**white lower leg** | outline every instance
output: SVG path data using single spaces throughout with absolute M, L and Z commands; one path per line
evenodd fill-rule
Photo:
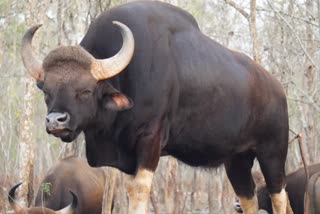
M 133 214 L 145 214 L 147 211 L 147 206 L 153 178 L 154 172 L 145 169 L 141 169 L 139 168 L 135 176 L 132 178 L 130 180 L 127 184 L 127 188 L 129 200 L 129 208 L 128 213 Z
M 257 197 L 255 196 L 251 197 L 253 198 L 242 197 L 238 197 L 239 199 L 240 204 L 242 209 L 245 214 L 257 214 L 258 212 L 258 204 Z
M 280 193 L 272 194 L 271 193 L 271 197 L 273 212 L 275 214 L 286 214 L 287 210 L 287 195 L 285 191 L 285 189 L 282 189 Z

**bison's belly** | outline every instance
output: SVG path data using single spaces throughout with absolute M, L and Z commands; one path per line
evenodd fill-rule
M 191 151 L 185 152 L 187 151 L 176 151 L 169 153 L 169 154 L 188 165 L 196 167 L 217 167 L 223 163 L 226 157 L 216 158 L 212 157 L 213 155 L 211 154 L 199 152 Z
M 219 165 L 234 155 L 248 150 L 253 147 L 255 143 L 248 129 L 247 132 L 241 132 L 241 126 L 236 127 L 235 123 L 228 128 L 226 123 L 215 123 L 218 124 L 214 128 L 210 127 L 204 123 L 195 125 L 194 123 L 184 124 L 184 127 L 178 131 L 172 131 L 166 146 L 162 149 L 164 153 L 175 157 L 185 163 L 192 166 L 215 167 Z
M 190 141 L 190 139 L 183 142 L 176 142 L 172 144 L 169 143 L 163 150 L 166 153 L 191 166 L 215 167 L 223 163 L 227 159 L 231 157 L 235 152 L 236 148 L 232 142 L 222 142 L 218 143 L 214 142 L 208 142 Z

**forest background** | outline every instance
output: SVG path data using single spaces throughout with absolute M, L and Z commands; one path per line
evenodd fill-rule
M 43 177 L 49 168 L 55 164 L 58 160 L 70 155 L 85 157 L 84 152 L 84 141 L 82 135 L 72 144 L 61 143 L 59 139 L 47 135 L 44 125 L 46 110 L 42 92 L 36 88 L 35 82 L 26 72 L 20 57 L 20 43 L 25 30 L 38 23 L 44 24 L 34 38 L 34 47 L 40 60 L 58 45 L 74 45 L 79 43 L 93 19 L 103 11 L 120 4 L 132 2 L 128 0 L 28 0 L 0 0 L 0 213 L 11 213 L 7 201 L 7 193 L 11 186 L 22 180 L 26 181 L 20 195 L 26 204 L 31 203 Z M 189 11 L 195 17 L 204 33 L 225 46 L 246 53 L 257 61 L 282 83 L 287 95 L 290 125 L 290 140 L 299 132 L 302 136 L 306 159 L 309 164 L 319 162 L 320 112 L 320 76 L 319 69 L 320 47 L 320 0 L 168 0 L 164 1 Z M 150 213 L 233 213 L 232 206 L 235 196 L 222 166 L 212 170 L 192 168 L 170 157 L 165 157 L 161 159 L 154 181 L 149 206 Z M 120 188 L 113 189 L 115 204 L 113 213 L 126 213 L 127 196 L 123 184 L 126 176 L 116 170 L 105 169 L 113 184 Z M 289 145 L 286 169 L 287 174 L 302 166 L 298 145 L 295 141 Z M 257 163 L 254 170 L 260 170 Z

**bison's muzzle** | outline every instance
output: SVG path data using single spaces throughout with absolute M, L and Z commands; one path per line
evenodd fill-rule
M 69 127 L 70 115 L 66 112 L 62 113 L 58 112 L 52 112 L 46 116 L 46 129 L 49 134 L 52 134 L 58 137 L 62 137 L 68 135 L 70 132 Z

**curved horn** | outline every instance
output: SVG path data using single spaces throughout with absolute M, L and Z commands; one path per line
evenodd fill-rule
M 44 73 L 42 67 L 42 63 L 35 58 L 32 53 L 33 52 L 32 43 L 32 39 L 35 33 L 41 26 L 42 25 L 38 25 L 31 27 L 25 34 L 22 39 L 21 48 L 21 54 L 24 65 L 31 76 L 37 80 L 43 81 L 44 77 Z
M 10 191 L 9 192 L 8 199 L 11 207 L 14 211 L 16 214 L 20 214 L 24 213 L 25 208 L 22 206 L 16 203 L 15 198 L 15 192 L 18 187 L 23 183 L 21 182 L 12 187 Z
M 115 55 L 109 58 L 101 60 L 95 59 L 93 68 L 91 71 L 92 74 L 95 79 L 100 80 L 110 78 L 116 75 L 122 71 L 130 62 L 134 52 L 134 49 L 135 43 L 133 35 L 130 29 L 125 25 L 124 24 L 117 21 L 113 21 L 112 23 L 119 26 L 121 31 L 121 33 L 123 40 L 123 44 L 119 52 Z
M 72 195 L 73 199 L 72 203 L 66 207 L 58 211 L 56 211 L 56 214 L 73 214 L 78 205 L 78 199 L 76 195 L 76 194 L 69 190 L 69 191 Z

